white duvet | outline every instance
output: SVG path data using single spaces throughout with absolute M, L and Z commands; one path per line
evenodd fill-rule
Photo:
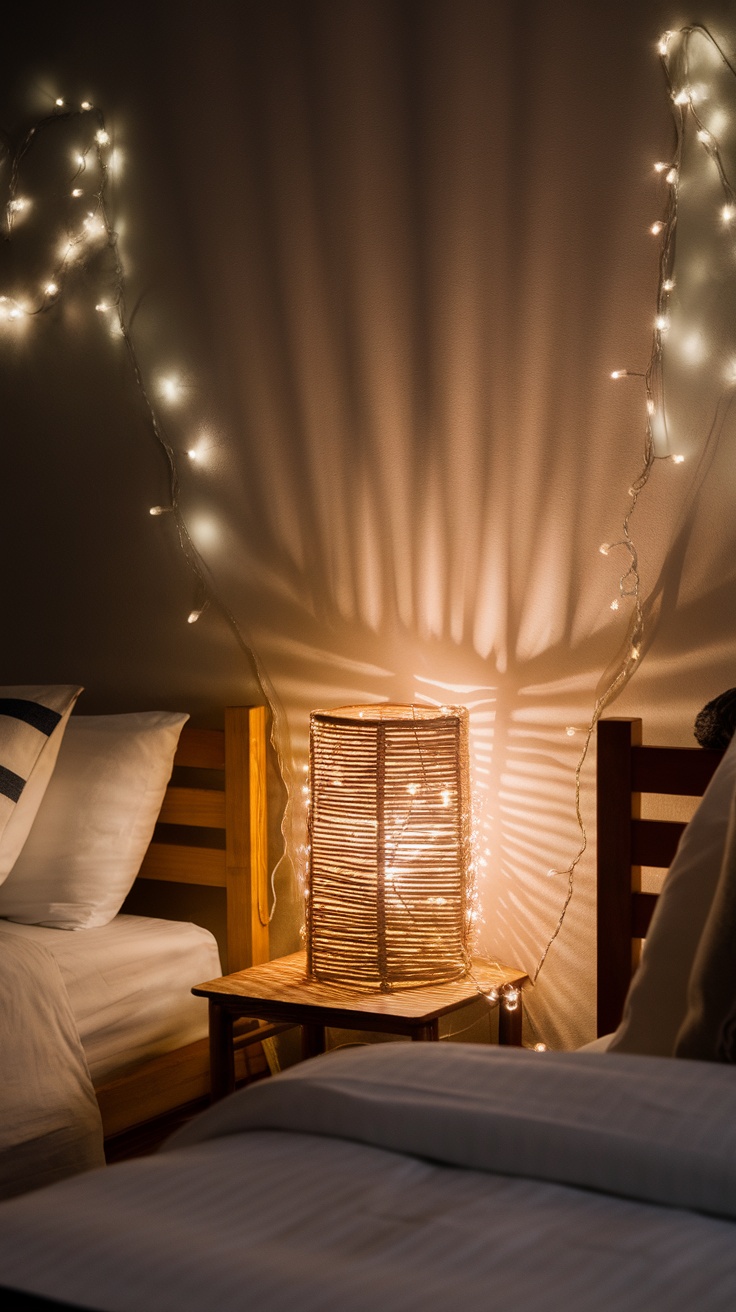
M 104 1163 L 102 1124 L 84 1053 L 62 975 L 53 954 L 37 943 L 0 934 L 0 1198 L 5 1198 Z
M 693 1312 L 734 1312 L 736 1294 L 736 1073 L 725 1067 L 667 1059 L 596 1054 L 543 1054 L 465 1045 L 392 1044 L 328 1054 L 231 1097 L 178 1134 L 158 1156 L 91 1174 L 0 1207 L 0 1283 L 107 1312 L 201 1312 L 263 1312 L 440 1312 L 460 1307 L 524 1312 Z

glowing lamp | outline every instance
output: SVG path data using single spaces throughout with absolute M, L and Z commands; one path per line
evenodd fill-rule
M 458 979 L 467 974 L 471 854 L 467 708 L 455 706 L 368 705 L 313 712 L 310 718 L 310 838 L 307 901 L 307 965 L 309 977 L 328 983 L 383 992 Z

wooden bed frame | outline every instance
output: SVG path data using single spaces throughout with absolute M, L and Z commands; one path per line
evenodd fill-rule
M 183 727 L 174 761 L 174 780 L 182 767 L 197 771 L 195 787 L 173 782 L 167 790 L 154 836 L 137 878 L 223 888 L 226 897 L 227 961 L 222 967 L 230 971 L 269 960 L 265 707 L 227 707 L 223 731 Z M 209 1047 L 207 1038 L 152 1060 L 96 1088 L 106 1141 L 185 1105 L 197 1103 L 209 1096 Z M 269 1072 L 260 1041 L 285 1028 L 247 1023 L 236 1039 L 236 1080 Z
M 699 748 L 643 746 L 641 719 L 607 719 L 599 721 L 597 733 L 597 1034 L 609 1034 L 619 1025 L 627 992 L 656 903 L 658 895 L 641 891 L 641 867 L 666 868 L 670 866 L 686 821 L 641 819 L 641 799 L 644 794 L 701 798 L 723 756 L 722 751 Z

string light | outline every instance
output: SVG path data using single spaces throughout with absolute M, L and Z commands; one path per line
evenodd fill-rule
M 118 237 L 107 208 L 107 180 L 117 159 L 101 110 L 84 100 L 78 111 L 66 110 L 66 101 L 57 96 L 53 109 L 63 110 L 71 123 L 76 115 L 83 116 L 85 129 L 92 120 L 93 135 L 89 145 L 79 147 L 71 154 L 75 172 L 69 183 L 73 184 L 80 173 L 94 173 L 94 205 L 80 225 L 69 227 L 58 251 L 56 266 L 45 284 L 40 299 L 31 307 L 20 299 L 0 296 L 0 319 L 13 320 L 48 312 L 63 297 L 67 273 L 73 268 L 88 269 L 87 260 L 98 262 L 99 242 L 104 240 L 110 257 L 112 294 L 93 303 L 96 312 L 108 316 L 111 332 L 122 339 L 134 381 L 147 413 L 151 433 L 167 459 L 170 505 L 149 507 L 151 517 L 171 515 L 176 525 L 178 544 L 196 585 L 198 600 L 186 618 L 189 625 L 198 621 L 212 602 L 225 619 L 256 680 L 271 713 L 271 740 L 281 778 L 286 782 L 289 774 L 279 742 L 287 737 L 283 711 L 257 655 L 246 639 L 232 612 L 217 592 L 210 573 L 191 536 L 180 504 L 177 454 L 167 436 L 149 391 L 131 332 L 125 294 L 125 274 L 119 250 Z M 29 206 L 29 201 L 19 193 L 20 168 L 29 150 L 52 123 L 58 131 L 59 114 L 52 112 L 32 125 L 12 155 L 6 212 L 6 236 L 10 238 L 16 218 Z M 259 920 L 266 926 L 276 909 L 275 867 L 271 874 L 272 909 L 258 905 Z M 184 390 L 179 380 L 168 379 L 167 399 L 180 399 Z M 290 800 L 287 787 L 287 802 L 282 823 L 282 833 L 288 832 Z M 71 198 L 78 199 L 85 193 L 79 185 L 70 185 Z
M 575 871 L 587 848 L 587 833 L 581 810 L 581 774 L 598 720 L 611 702 L 618 696 L 642 660 L 644 632 L 644 615 L 637 550 L 630 532 L 631 519 L 657 460 L 666 459 L 679 466 L 685 462 L 684 454 L 659 454 L 655 447 L 653 421 L 666 433 L 663 370 L 663 343 L 669 324 L 665 300 L 675 288 L 674 260 L 680 171 L 687 125 L 692 123 L 696 138 L 716 166 L 722 193 L 721 219 L 728 227 L 736 218 L 736 194 L 724 167 L 717 138 L 699 119 L 697 107 L 706 97 L 704 90 L 688 83 L 675 89 L 670 78 L 669 59 L 674 33 L 667 30 L 656 43 L 673 107 L 677 139 L 672 162 L 657 161 L 653 168 L 669 182 L 666 217 L 651 224 L 650 234 L 661 237 L 657 305 L 650 361 L 645 371 L 616 369 L 610 375 L 613 380 L 638 376 L 644 381 L 646 404 L 645 442 L 641 472 L 629 489 L 629 503 L 623 522 L 623 533 L 619 543 L 604 543 L 598 550 L 605 556 L 616 546 L 626 553 L 628 565 L 619 582 L 619 597 L 609 604 L 612 611 L 619 611 L 621 599 L 630 598 L 633 604 L 622 656 L 608 685 L 596 699 L 575 772 L 575 809 L 580 838 L 579 850 L 565 870 L 550 870 L 549 875 L 566 875 L 567 889 L 561 912 L 532 977 L 535 982 L 560 931 L 573 893 Z M 723 66 L 735 80 L 736 69 L 705 25 L 695 24 L 685 27 L 677 34 L 686 71 L 689 42 L 696 35 L 708 42 Z M 726 382 L 736 385 L 736 359 L 726 372 Z

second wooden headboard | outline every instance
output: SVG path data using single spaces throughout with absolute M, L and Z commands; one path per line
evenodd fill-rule
M 597 1023 L 599 1036 L 615 1030 L 621 1019 L 625 998 L 656 903 L 657 893 L 641 892 L 641 867 L 668 868 L 673 858 L 686 822 L 641 818 L 642 794 L 701 797 L 723 756 L 723 752 L 699 748 L 643 746 L 641 719 L 601 719 L 597 731 Z

